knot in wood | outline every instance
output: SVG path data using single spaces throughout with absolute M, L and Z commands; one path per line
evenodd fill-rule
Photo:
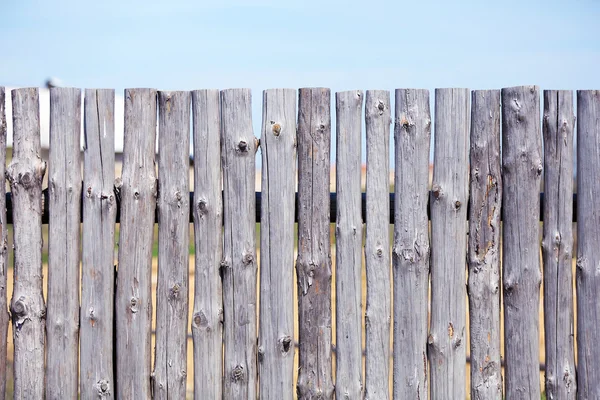
M 24 296 L 20 296 L 17 300 L 13 302 L 11 309 L 11 313 L 15 316 L 19 318 L 22 317 L 27 314 L 28 310 L 28 305 L 27 307 L 26 299 Z
M 254 259 L 254 256 L 252 252 L 247 250 L 247 251 L 244 252 L 242 261 L 245 265 L 249 265 L 253 263 Z
M 281 125 L 278 123 L 276 123 L 272 122 L 272 129 L 274 136 L 278 137 L 280 135 L 281 131 Z
M 95 384 L 98 396 L 103 397 L 108 397 L 110 394 L 110 386 L 108 380 L 101 379 Z
M 135 200 L 139 200 L 140 196 L 140 195 L 139 191 L 135 190 L 137 191 L 134 191 L 134 198 Z
M 92 187 L 90 186 L 89 185 L 86 191 L 86 196 L 87 198 L 91 198 L 92 196 Z
M 193 319 L 195 326 L 201 329 L 205 329 L 209 330 L 208 324 L 208 320 L 204 312 L 202 311 L 198 311 L 200 312 L 195 313 Z
M 22 185 L 26 187 L 30 186 L 33 180 L 31 172 L 27 171 L 19 175 L 19 181 Z
M 376 251 L 376 255 L 379 259 L 380 258 L 383 256 L 383 249 L 380 247 L 378 247 Z
M 258 362 L 262 363 L 264 360 L 264 347 L 262 346 L 258 346 L 257 354 Z
M 462 203 L 458 200 L 457 199 L 454 203 L 454 206 L 456 211 L 460 210 Z
M 238 365 L 232 370 L 231 375 L 231 381 L 234 382 L 243 382 L 245 379 L 245 371 L 243 366 L 242 365 Z
M 539 163 L 537 167 L 537 175 L 539 176 L 541 175 L 543 171 L 543 167 L 541 163 Z
M 285 335 L 285 336 L 279 338 L 280 352 L 285 354 L 289 352 L 291 345 L 292 340 L 290 336 L 289 335 Z
M 248 150 L 248 145 L 246 141 L 244 140 L 240 140 L 238 144 L 238 150 L 241 152 L 247 152 Z
M 180 289 L 180 285 L 179 284 L 175 284 L 174 286 L 170 288 L 169 295 L 169 300 L 175 300 L 179 298 Z
M 132 313 L 137 313 L 138 311 L 138 298 L 134 296 L 135 297 L 131 297 L 130 302 L 130 309 Z
M 378 112 L 379 110 L 379 115 L 383 115 L 383 112 L 385 108 L 385 103 L 384 105 L 383 101 L 379 100 L 377 106 Z
M 206 199 L 202 198 L 198 200 L 197 206 L 198 210 L 201 217 L 207 214 L 208 212 L 208 204 Z
M 432 191 L 433 196 L 435 200 L 439 200 L 439 199 L 442 195 L 442 190 L 440 186 L 436 184 L 436 185 L 433 186 Z

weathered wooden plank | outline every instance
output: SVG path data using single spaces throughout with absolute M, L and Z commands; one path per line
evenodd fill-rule
M 7 297 L 8 250 L 8 238 L 6 204 L 6 196 L 0 195 L 0 400 L 4 400 L 5 396 L 6 384 L 7 350 L 7 333 L 10 316 L 8 312 Z M 6 157 L 7 127 L 5 111 L 5 88 L 0 86 L 0 177 L 4 177 L 6 170 Z
M 500 149 L 500 90 L 495 90 L 472 91 L 470 142 L 470 193 L 468 255 L 469 271 L 468 284 L 470 332 L 471 380 L 471 400 L 495 399 L 502 400 L 502 385 L 500 349 L 500 230 L 502 187 Z
M 299 347 L 299 370 L 297 386 L 298 399 L 332 399 L 334 388 L 332 380 L 331 349 L 331 264 L 329 219 L 330 163 L 331 122 L 330 109 L 330 90 L 325 88 L 301 88 L 299 92 L 298 115 L 298 252 L 296 267 L 298 289 Z
M 600 370 L 598 361 L 600 357 L 600 301 L 600 277 L 597 266 L 600 259 L 600 215 L 597 211 L 600 188 L 598 177 L 600 173 L 600 91 L 596 90 L 577 91 L 577 189 L 579 196 L 577 206 L 577 269 L 576 278 L 577 300 L 577 398 L 581 400 L 600 398 Z
M 260 296 L 259 353 L 260 399 L 293 399 L 293 365 L 295 349 L 293 344 L 294 324 L 293 315 L 294 219 L 296 175 L 296 89 L 272 89 L 263 92 L 263 115 L 261 141 L 262 163 L 262 194 L 260 274 Z
M 160 186 L 157 202 L 158 216 L 158 264 L 155 361 L 153 376 L 153 395 L 155 399 L 182 399 L 186 397 L 187 370 L 187 344 L 189 252 L 189 179 L 190 91 L 162 92 L 158 92 L 159 125 L 159 150 L 158 171 Z
M 222 222 L 223 209 L 221 189 L 222 185 L 219 90 L 199 90 L 192 92 L 194 158 L 194 205 L 193 209 L 195 246 L 195 282 L 192 324 L 194 368 L 194 396 L 196 400 L 222 398 L 223 338 L 223 306 L 220 270 L 223 249 Z
M 12 161 L 7 169 L 7 176 L 11 186 L 13 205 L 14 243 L 14 279 L 13 294 L 10 307 L 13 326 L 14 354 L 14 399 L 42 399 L 44 395 L 45 371 L 45 331 L 46 309 L 42 292 L 42 197 L 42 181 L 47 165 L 41 158 L 39 107 L 39 92 L 37 88 L 24 88 L 12 90 L 13 134 L 14 144 Z
M 115 279 L 114 256 L 114 241 L 117 204 L 113 189 L 115 177 L 115 158 L 114 145 L 115 123 L 114 119 L 115 97 L 114 90 L 86 89 L 84 103 L 84 190 L 83 203 L 82 280 L 80 327 L 80 394 L 82 399 L 114 398 L 115 392 L 113 353 L 114 283 Z
M 361 188 L 361 125 L 363 93 L 355 90 L 336 93 L 336 186 L 338 201 L 336 224 L 336 380 L 335 388 L 337 398 L 362 399 L 362 348 L 361 287 L 362 247 Z
M 115 304 L 117 334 L 116 339 L 116 367 L 117 399 L 145 399 L 151 397 L 151 323 L 152 313 L 151 288 L 153 230 L 157 191 L 157 183 L 155 171 L 156 105 L 156 91 L 152 89 L 125 89 L 124 153 L 121 194 L 121 219 L 119 245 L 119 258 Z
M 467 224 L 466 216 L 468 196 L 469 91 L 465 89 L 435 89 L 435 121 L 434 166 L 431 205 L 431 310 L 430 333 L 428 337 L 428 354 L 431 367 L 431 396 L 435 399 L 440 398 L 465 399 L 466 351 L 466 316 L 465 299 Z
M 535 399 L 540 398 L 539 365 L 539 290 L 541 281 L 539 220 L 539 189 L 543 169 L 540 124 L 539 91 L 534 85 L 502 89 L 502 136 L 503 204 L 504 211 L 503 228 L 503 272 L 504 329 L 505 359 L 505 394 L 507 398 L 522 398 Z
M 389 148 L 391 116 L 389 91 L 377 90 L 367 90 L 365 108 L 367 165 L 366 178 L 366 215 L 369 221 L 366 225 L 365 257 L 367 286 L 365 324 L 366 355 L 365 366 L 365 399 L 389 399 L 390 342 L 391 300 L 391 285 L 389 223 L 390 216 L 389 187 Z
M 222 154 L 223 165 L 224 211 L 224 246 L 222 266 L 224 317 L 224 398 L 255 399 L 257 395 L 257 314 L 256 304 L 257 300 L 255 226 L 254 216 L 255 212 L 255 153 L 257 149 L 257 141 L 253 134 L 251 108 L 251 93 L 249 89 L 230 89 L 221 91 Z
M 393 398 L 425 399 L 429 395 L 426 350 L 428 324 L 430 247 L 429 240 L 429 220 L 427 212 L 429 193 L 429 161 L 431 130 L 429 90 L 419 90 L 397 89 L 395 93 L 395 167 L 394 242 L 392 255 L 393 269 L 394 355 L 393 362 Z

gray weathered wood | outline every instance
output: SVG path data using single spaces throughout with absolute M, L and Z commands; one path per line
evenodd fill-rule
M 84 106 L 84 174 L 82 264 L 82 282 L 80 328 L 80 395 L 82 399 L 114 399 L 115 391 L 113 352 L 114 284 L 115 280 L 114 255 L 114 241 L 117 204 L 113 190 L 115 175 L 115 157 L 114 146 L 115 122 L 114 118 L 115 98 L 114 90 L 87 89 L 85 93 Z
M 389 399 L 390 342 L 391 302 L 391 285 L 389 221 L 390 215 L 389 192 L 389 148 L 391 116 L 389 91 L 377 90 L 367 90 L 365 108 L 367 165 L 366 178 L 366 215 L 369 222 L 366 225 L 365 257 L 367 286 L 365 324 L 366 357 L 365 364 L 365 399 Z
M 456 399 L 465 399 L 466 351 L 466 292 L 465 288 L 466 270 L 467 221 L 466 216 L 468 193 L 469 91 L 465 89 L 435 89 L 435 121 L 434 164 L 431 206 L 431 309 L 430 332 L 428 339 L 428 354 L 431 367 L 431 395 L 433 399 L 449 398 Z
M 80 209 L 82 177 L 81 172 L 80 140 L 81 128 L 81 90 L 74 88 L 50 88 L 50 139 L 49 182 L 48 289 L 46 326 L 47 330 L 46 389 L 46 397 L 50 399 L 78 399 L 79 317 L 80 253 Z
M 11 186 L 13 205 L 14 237 L 14 278 L 13 294 L 10 307 L 13 326 L 14 354 L 14 399 L 42 399 L 44 395 L 45 371 L 45 329 L 46 309 L 42 292 L 42 181 L 47 164 L 41 159 L 39 104 L 39 92 L 37 88 L 24 88 L 12 90 L 13 132 L 14 145 L 13 157 L 6 174 Z
M 119 258 L 115 304 L 117 334 L 116 339 L 116 382 L 118 399 L 146 399 L 151 397 L 151 324 L 152 312 L 151 289 L 153 230 L 157 191 L 157 182 L 155 172 L 156 104 L 156 91 L 152 89 L 126 89 L 125 94 L 124 139 L 124 153 L 121 194 L 121 217 L 119 247 Z
M 299 370 L 297 386 L 298 399 L 332 399 L 334 388 L 332 380 L 331 349 L 331 265 L 329 219 L 331 117 L 330 112 L 330 90 L 325 88 L 301 88 L 299 92 L 298 115 L 298 251 L 296 267 L 298 289 L 299 347 Z
M 469 273 L 468 284 L 470 332 L 471 380 L 471 400 L 502 399 L 502 385 L 500 347 L 500 228 L 502 185 L 500 151 L 500 90 L 495 90 L 472 91 L 470 142 L 470 198 L 468 252 Z
M 158 92 L 159 125 L 159 149 L 158 172 L 160 185 L 157 203 L 158 215 L 158 275 L 156 301 L 156 333 L 155 362 L 153 374 L 153 395 L 155 399 L 182 399 L 186 397 L 187 369 L 188 282 L 189 266 L 189 179 L 190 91 L 162 92 Z
M 577 210 L 577 271 L 576 275 L 577 307 L 577 398 L 583 400 L 600 398 L 600 370 L 599 366 L 600 354 L 600 303 L 598 299 L 600 295 L 600 275 L 598 275 L 598 263 L 600 259 L 600 213 L 598 213 L 598 199 L 600 195 L 600 182 L 597 178 L 600 174 L 600 91 L 596 90 L 577 91 L 577 189 L 578 193 Z
M 260 274 L 260 296 L 259 353 L 260 399 L 293 399 L 294 323 L 293 313 L 294 221 L 296 170 L 296 89 L 272 89 L 263 92 L 263 115 L 261 141 L 262 163 L 262 192 Z
M 222 398 L 223 303 L 220 270 L 223 249 L 222 222 L 223 207 L 221 190 L 222 186 L 220 125 L 220 103 L 218 90 L 201 90 L 192 92 L 194 159 L 194 204 L 195 274 L 194 304 L 192 322 L 194 373 L 194 396 L 196 400 Z
M 508 399 L 540 399 L 539 364 L 539 292 L 541 280 L 539 218 L 540 205 L 539 192 L 541 176 L 543 169 L 540 124 L 539 91 L 536 86 L 523 86 L 502 89 L 502 156 L 503 178 L 503 234 L 502 243 L 503 259 L 502 263 L 504 312 L 505 378 L 505 394 Z
M 355 90 L 336 93 L 336 186 L 338 202 L 336 224 L 336 378 L 335 390 L 337 399 L 362 399 L 362 341 L 361 294 L 362 240 L 361 196 L 361 129 L 363 93 Z
M 393 264 L 393 307 L 394 319 L 393 398 L 426 399 L 429 393 L 426 349 L 428 322 L 429 265 L 430 261 L 429 222 L 427 211 L 429 192 L 429 164 L 431 125 L 429 90 L 419 90 L 397 89 L 395 93 L 395 200 L 394 210 L 395 218 L 392 260 Z
M 255 153 L 257 149 L 257 141 L 253 134 L 251 108 L 251 93 L 249 89 L 230 89 L 221 91 L 222 154 L 223 165 L 224 211 L 224 247 L 222 264 L 224 316 L 224 398 L 255 399 L 257 395 L 257 314 L 256 303 L 257 299 L 255 229 Z
M 0 400 L 4 400 L 5 396 L 6 382 L 7 352 L 7 333 L 10 316 L 8 312 L 7 297 L 8 250 L 8 236 L 6 206 L 6 197 L 0 195 Z M 5 110 L 5 88 L 0 86 L 0 177 L 4 178 L 5 174 L 7 129 Z

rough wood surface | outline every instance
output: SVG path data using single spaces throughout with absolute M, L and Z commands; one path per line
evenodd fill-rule
M 392 260 L 393 264 L 393 308 L 394 316 L 393 398 L 427 399 L 428 393 L 428 368 L 426 348 L 428 323 L 430 246 L 429 241 L 429 220 L 427 212 L 429 192 L 429 164 L 431 125 L 429 90 L 419 90 L 397 89 L 395 93 L 395 200 L 394 210 L 395 218 Z
M 103 90 L 89 89 L 85 91 L 84 108 L 84 194 L 83 199 L 82 282 L 80 328 L 80 394 L 82 399 L 114 399 L 115 391 L 113 352 L 114 285 L 115 279 L 114 256 L 114 241 L 117 204 L 113 189 L 115 177 L 115 157 L 114 146 L 115 124 L 114 118 L 115 98 L 114 90 Z
M 294 223 L 296 172 L 296 89 L 272 89 L 263 92 L 263 115 L 261 141 L 262 163 L 262 192 L 260 274 L 260 298 L 259 353 L 260 399 L 293 399 L 294 325 L 293 311 Z
M 502 392 L 500 324 L 500 228 L 502 188 L 500 149 L 500 90 L 495 90 L 472 91 L 470 142 L 470 194 L 468 256 L 469 269 L 468 284 L 470 332 L 471 382 L 470 394 L 472 400 L 502 399 Z
M 363 92 L 354 90 L 336 93 L 336 185 L 338 202 L 336 224 L 336 376 L 335 390 L 337 399 L 362 399 L 362 337 L 361 294 L 362 242 L 361 194 L 361 131 Z
M 299 90 L 298 117 L 298 253 L 296 264 L 298 290 L 299 346 L 299 370 L 297 386 L 298 399 L 331 399 L 334 391 L 332 379 L 331 350 L 331 268 L 329 216 L 331 121 L 330 110 L 330 90 L 325 88 L 304 88 Z
M 257 273 L 255 235 L 255 153 L 257 149 L 257 141 L 253 133 L 251 106 L 251 94 L 249 89 L 229 89 L 221 92 L 222 147 L 224 202 L 224 248 L 221 268 L 223 280 L 224 324 L 224 397 L 235 399 L 256 399 L 257 393 L 257 284 L 256 277 Z
M 117 334 L 116 339 L 116 367 L 117 399 L 146 399 L 151 397 L 151 322 L 152 316 L 151 287 L 153 230 L 157 191 L 157 182 L 155 172 L 156 107 L 156 91 L 152 89 L 126 89 L 125 94 L 124 137 L 124 153 L 121 194 L 121 219 L 119 245 L 119 258 L 115 304 Z
M 42 181 L 47 164 L 41 159 L 39 103 L 39 91 L 36 87 L 12 90 L 13 132 L 14 145 L 13 157 L 6 174 L 11 186 L 13 205 L 14 237 L 14 279 L 13 294 L 10 307 L 13 326 L 14 356 L 14 399 L 42 399 L 44 395 L 45 373 L 45 329 L 46 309 L 42 292 Z
M 223 305 L 220 269 L 223 248 L 222 238 L 222 214 L 223 210 L 221 190 L 222 186 L 220 120 L 220 103 L 218 90 L 199 90 L 192 93 L 194 160 L 194 205 L 195 277 L 194 302 L 192 322 L 194 373 L 194 396 L 196 400 L 222 398 L 223 328 Z
M 377 90 L 367 90 L 366 95 L 365 113 L 366 131 L 366 160 L 367 164 L 366 179 L 366 214 L 368 221 L 366 228 L 365 254 L 367 287 L 365 323 L 366 345 L 365 376 L 365 399 L 389 399 L 390 342 L 391 300 L 391 284 L 389 224 L 390 213 L 389 194 L 389 148 L 391 116 L 389 91 Z
M 598 262 L 600 258 L 600 214 L 597 210 L 600 193 L 600 182 L 598 178 L 600 171 L 600 91 L 596 90 L 577 91 L 577 190 L 579 195 L 577 205 L 577 271 L 576 275 L 577 307 L 577 398 L 583 400 L 600 398 L 600 370 L 598 361 L 600 357 L 600 303 L 598 299 L 600 295 L 600 275 L 598 275 Z
M 153 395 L 155 399 L 182 399 L 186 397 L 187 370 L 187 355 L 189 247 L 189 176 L 190 92 L 158 92 L 159 126 L 159 149 L 158 172 L 160 185 L 157 203 L 158 215 L 158 275 L 156 299 L 156 335 L 155 358 L 153 377 Z
M 509 399 L 535 399 L 540 398 L 539 363 L 539 292 L 541 280 L 539 216 L 540 208 L 539 192 L 542 170 L 543 172 L 540 124 L 539 89 L 535 86 L 522 86 L 502 89 L 502 156 L 503 178 L 503 272 L 504 331 L 505 357 L 505 396 Z
M 428 354 L 431 367 L 431 396 L 435 399 L 442 398 L 465 399 L 466 351 L 466 292 L 465 288 L 466 276 L 467 218 L 468 182 L 469 94 L 468 89 L 435 89 L 435 121 L 434 164 L 431 206 L 431 308 L 430 331 L 428 338 Z
M 8 235 L 6 205 L 6 197 L 0 194 L 0 400 L 4 400 L 5 396 L 6 382 L 7 352 L 7 333 L 10 316 L 8 312 L 7 297 L 8 250 Z M 5 174 L 7 133 L 7 128 L 5 109 L 5 88 L 0 86 L 0 177 L 4 178 Z

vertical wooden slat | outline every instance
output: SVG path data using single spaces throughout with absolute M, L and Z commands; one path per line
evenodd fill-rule
M 153 395 L 155 399 L 182 399 L 186 397 L 187 370 L 187 345 L 189 258 L 189 178 L 190 92 L 158 92 L 159 126 L 159 152 L 158 171 L 160 186 L 157 203 L 158 215 L 158 265 L 155 362 L 153 376 Z
M 535 86 L 522 86 L 502 89 L 502 156 L 503 178 L 503 262 L 504 339 L 506 368 L 505 373 L 505 394 L 507 398 L 540 398 L 539 365 L 539 292 L 541 280 L 539 222 L 540 201 L 539 192 L 542 170 L 543 172 L 540 124 L 539 89 Z
M 116 358 L 117 398 L 122 399 L 151 398 L 150 378 L 151 372 L 151 323 L 152 313 L 151 290 L 153 232 L 157 191 L 157 183 L 155 171 L 156 105 L 156 91 L 152 89 L 126 89 L 125 94 L 124 139 L 124 156 L 122 177 L 119 252 L 119 258 L 115 304 L 117 337 L 116 338 Z
M 224 361 L 224 398 L 256 399 L 257 361 L 256 303 L 257 299 L 256 275 L 257 271 L 255 251 L 255 155 L 257 148 L 257 141 L 253 135 L 251 108 L 251 94 L 249 89 L 230 89 L 221 92 L 222 154 L 223 163 L 224 211 L 224 249 L 222 266 L 223 285 L 225 354 Z
M 427 357 L 426 348 L 428 321 L 429 265 L 430 261 L 429 220 L 427 213 L 429 190 L 429 161 L 431 130 L 429 90 L 419 90 L 397 89 L 395 93 L 395 188 L 393 264 L 393 306 L 394 318 L 393 399 L 408 398 L 427 399 L 428 391 Z
M 336 92 L 336 178 L 337 200 L 336 235 L 336 386 L 336 398 L 347 398 L 358 399 L 362 397 L 362 358 L 361 277 L 362 255 L 361 180 L 361 123 L 363 96 L 362 91 Z
M 272 89 L 263 92 L 263 114 L 261 144 L 262 157 L 261 238 L 260 269 L 260 298 L 259 353 L 260 399 L 293 399 L 294 328 L 293 312 L 294 224 L 296 169 L 296 91 L 292 89 Z
M 114 282 L 114 241 L 117 204 L 113 189 L 115 177 L 115 162 L 114 141 L 115 119 L 114 121 L 115 95 L 114 90 L 103 90 L 87 89 L 85 93 L 84 108 L 84 173 L 82 279 L 80 330 L 80 394 L 82 399 L 114 398 L 115 392 L 113 353 Z
M 365 366 L 365 399 L 389 399 L 391 295 L 390 245 L 389 230 L 390 207 L 389 202 L 389 148 L 391 115 L 389 91 L 377 90 L 367 90 L 366 95 L 366 103 L 365 108 L 367 165 L 366 178 L 366 232 L 365 253 L 367 288 L 365 324 L 366 355 Z
M 598 263 L 600 259 L 600 213 L 598 213 L 598 199 L 600 195 L 600 182 L 597 178 L 600 174 L 600 91 L 596 90 L 577 91 L 577 222 L 577 313 L 577 398 L 581 400 L 600 398 L 600 370 L 598 361 L 600 357 L 600 301 L 600 276 L 598 272 Z
M 297 386 L 298 399 L 332 399 L 334 388 L 332 380 L 331 349 L 331 264 L 330 245 L 329 216 L 331 119 L 330 112 L 330 90 L 325 88 L 303 88 L 299 90 L 298 117 L 298 252 L 296 264 L 298 290 L 299 346 L 299 372 Z
M 7 176 L 11 185 L 13 207 L 14 241 L 14 283 L 11 304 L 11 314 L 13 326 L 14 354 L 14 399 L 42 399 L 44 395 L 45 371 L 45 331 L 46 309 L 42 292 L 42 181 L 47 164 L 41 160 L 39 105 L 39 93 L 37 88 L 24 88 L 12 90 L 13 132 L 13 158 L 7 170 Z
M 428 337 L 428 352 L 431 368 L 431 397 L 436 398 L 465 399 L 466 315 L 465 301 L 467 226 L 466 215 L 468 196 L 469 91 L 465 89 L 435 89 L 435 123 L 434 164 L 431 206 L 431 312 L 430 333 Z
M 2 195 L 4 191 L 0 192 L 0 400 L 5 399 L 7 356 L 7 331 L 10 318 L 7 307 L 7 283 L 8 261 L 8 237 L 6 207 L 6 197 Z M 5 110 L 5 88 L 0 86 L 0 177 L 4 177 L 5 173 L 7 132 L 7 128 Z
M 220 399 L 222 395 L 223 304 L 220 271 L 223 247 L 222 224 L 222 214 L 223 210 L 221 189 L 222 185 L 220 124 L 220 103 L 218 90 L 199 90 L 192 92 L 194 158 L 194 203 L 195 273 L 194 304 L 192 323 L 194 370 L 194 396 L 195 400 L 208 399 Z
M 502 399 L 502 384 L 500 350 L 500 226 L 502 186 L 500 150 L 500 90 L 495 90 L 472 91 L 470 143 L 470 196 L 468 250 L 469 273 L 468 284 L 470 332 L 471 380 L 471 399 Z

